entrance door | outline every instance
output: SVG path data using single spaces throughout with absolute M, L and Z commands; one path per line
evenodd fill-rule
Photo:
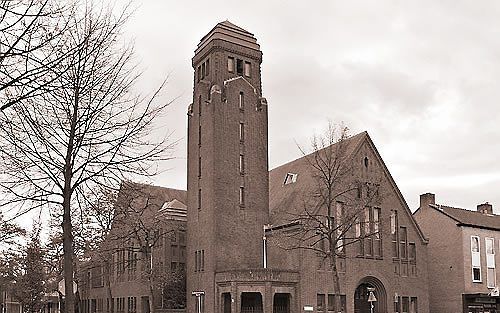
M 263 313 L 263 309 L 262 296 L 259 292 L 243 292 L 241 295 L 241 313 Z
M 377 291 L 374 286 L 368 283 L 361 283 L 357 288 L 355 292 L 354 301 L 354 313 L 371 313 L 371 303 L 368 301 L 370 292 L 369 292 L 368 288 L 374 288 L 375 290 L 373 292 L 376 298 L 378 298 Z M 372 302 L 374 306 L 373 313 L 379 312 L 377 308 L 377 302 Z
M 290 313 L 290 294 L 288 293 L 277 293 L 274 295 L 273 304 L 273 313 Z

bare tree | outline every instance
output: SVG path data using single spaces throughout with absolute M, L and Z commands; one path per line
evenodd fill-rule
M 339 270 L 339 261 L 347 257 L 346 247 L 354 245 L 362 245 L 365 240 L 377 240 L 380 235 L 380 212 L 370 213 L 370 208 L 380 203 L 379 181 L 364 182 L 359 175 L 360 165 L 353 158 L 354 141 L 350 138 L 348 127 L 342 126 L 335 126 L 330 122 L 324 135 L 312 137 L 311 153 L 300 147 L 307 170 L 311 178 L 302 199 L 300 207 L 296 210 L 286 213 L 287 228 L 293 230 L 277 233 L 279 246 L 287 250 L 294 250 L 298 249 L 312 251 L 321 258 L 322 262 L 332 273 L 333 284 L 336 305 L 341 306 Z M 293 177 L 286 177 L 291 180 L 298 179 Z M 342 310 L 338 306 L 336 311 Z
M 55 66 L 60 66 L 66 56 L 59 54 L 58 58 L 47 58 L 47 49 L 56 49 L 61 36 L 68 25 L 63 22 L 62 15 L 69 13 L 70 7 L 64 8 L 61 1 L 47 0 L 0 0 L 0 110 L 4 110 L 16 103 L 48 91 L 51 83 L 57 77 L 51 69 Z
M 155 120 L 163 113 L 169 102 L 158 103 L 159 94 L 165 83 L 149 97 L 139 96 L 134 93 L 134 84 L 140 76 L 135 67 L 132 47 L 124 43 L 120 33 L 128 17 L 127 9 L 117 16 L 112 14 L 112 8 L 100 8 L 94 3 L 79 3 L 66 22 L 69 26 L 57 43 L 45 50 L 47 60 L 57 60 L 64 56 L 63 61 L 51 67 L 56 79 L 50 83 L 51 93 L 42 93 L 18 103 L 9 110 L 4 110 L 0 116 L 0 155 L 4 161 L 0 187 L 5 194 L 0 204 L 4 207 L 18 205 L 19 215 L 38 207 L 59 206 L 62 211 L 65 289 L 66 293 L 66 312 L 73 313 L 75 306 L 73 294 L 73 244 L 72 211 L 82 208 L 96 193 L 101 187 L 117 189 L 122 180 L 139 175 L 152 175 L 156 173 L 158 161 L 167 160 L 172 147 L 166 133 L 160 134 L 155 128 Z
M 8 220 L 4 219 L 2 214 L 0 211 L 0 243 L 2 243 L 2 245 L 8 245 L 14 242 L 17 238 L 26 234 L 25 230 L 13 222 Z

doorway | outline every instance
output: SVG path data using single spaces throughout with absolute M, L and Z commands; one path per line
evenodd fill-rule
M 382 283 L 377 278 L 373 277 L 365 277 L 359 282 L 358 286 L 355 291 L 354 296 L 354 313 L 381 313 L 387 311 L 386 298 L 387 298 L 385 289 Z M 372 293 L 372 297 L 370 299 L 370 293 Z M 368 301 L 370 300 L 376 300 L 374 301 Z M 372 309 L 372 304 L 373 306 L 373 312 Z
M 245 292 L 241 293 L 241 313 L 263 313 L 263 308 L 262 297 L 261 293 L 257 292 Z

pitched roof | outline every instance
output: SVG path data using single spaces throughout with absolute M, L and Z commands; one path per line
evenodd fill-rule
M 466 226 L 496 230 L 500 230 L 500 215 L 490 215 L 475 211 L 459 208 L 449 207 L 451 206 L 435 205 L 431 204 L 430 206 L 440 211 L 457 222 L 459 226 Z
M 273 169 L 269 173 L 269 210 L 271 223 L 282 223 L 287 221 L 287 213 L 294 209 L 304 208 L 305 203 L 304 196 L 313 192 L 317 183 L 312 174 L 306 155 L 297 159 Z M 375 155 L 378 159 L 387 178 L 403 207 L 407 212 L 414 227 L 421 238 L 422 242 L 427 243 L 427 239 L 414 219 L 406 202 L 390 173 L 367 132 L 365 131 L 345 139 L 345 158 L 352 158 L 365 141 L 369 144 Z M 290 184 L 283 184 L 288 173 L 297 174 L 295 182 Z M 335 148 L 336 144 L 329 146 Z M 288 220 L 293 216 L 288 215 Z
M 304 204 L 296 201 L 307 201 L 304 196 L 313 192 L 317 183 L 312 174 L 307 155 L 273 169 L 269 173 L 269 209 L 271 217 L 271 221 L 279 220 L 284 217 L 284 214 L 292 212 L 293 209 L 302 208 Z M 347 157 L 353 153 L 367 135 L 366 131 L 350 137 L 344 141 L 346 151 L 343 155 Z M 288 173 L 297 175 L 295 182 L 288 184 L 283 184 Z M 331 148 L 338 148 L 338 143 L 329 147 Z

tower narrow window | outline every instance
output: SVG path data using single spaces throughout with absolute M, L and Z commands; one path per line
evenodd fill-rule
M 240 141 L 244 141 L 244 123 L 242 122 L 240 122 L 239 127 L 239 135 Z
M 242 110 L 244 109 L 244 94 L 245 93 L 241 92 L 239 94 L 239 109 Z
M 201 66 L 198 66 L 197 73 L 197 81 L 198 83 L 201 79 Z
M 232 57 L 228 57 L 228 61 L 227 65 L 228 69 L 228 72 L 233 73 L 234 71 L 234 64 L 235 66 L 234 58 Z
M 243 175 L 244 173 L 244 155 L 242 154 L 240 154 L 239 162 L 239 166 L 240 174 Z
M 201 210 L 202 195 L 202 191 L 200 187 L 198 194 L 198 209 Z
M 205 63 L 206 63 L 206 75 L 208 76 L 210 72 L 210 65 L 209 61 L 211 60 L 207 59 Z
M 202 65 L 201 73 L 202 72 L 201 76 L 202 80 L 205 76 L 206 74 L 206 66 L 205 61 Z
M 240 186 L 239 191 L 239 202 L 240 206 L 244 206 L 245 203 L 244 188 L 243 186 Z
M 251 75 L 251 63 L 249 62 L 245 62 L 244 67 L 244 74 L 246 77 L 250 77 Z
M 239 59 L 237 59 L 236 66 L 236 68 L 237 74 L 242 76 L 243 74 L 243 60 Z
M 198 165 L 198 177 L 201 178 L 202 174 L 202 159 L 200 155 Z

